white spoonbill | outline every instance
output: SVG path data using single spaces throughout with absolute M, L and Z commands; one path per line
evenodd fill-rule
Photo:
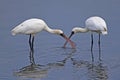
M 103 18 L 96 16 L 95 16 L 88 18 L 85 22 L 85 28 L 76 27 L 72 29 L 71 35 L 68 37 L 71 38 L 73 34 L 78 33 L 82 33 L 89 32 L 90 30 L 91 34 L 91 51 L 93 47 L 93 32 L 95 32 L 99 34 L 99 36 L 98 43 L 100 47 L 100 34 L 104 34 L 103 35 L 107 34 L 107 27 L 106 23 Z M 64 47 L 65 47 L 68 41 L 66 41 L 64 45 Z
M 59 29 L 52 29 L 48 27 L 46 23 L 42 20 L 41 19 L 31 18 L 33 19 L 29 19 L 23 22 L 17 26 L 13 29 L 11 31 L 13 36 L 14 35 L 19 34 L 23 34 L 30 35 L 29 39 L 29 43 L 30 49 L 31 51 L 35 50 L 33 48 L 34 42 L 34 38 L 35 34 L 42 31 L 42 30 L 46 31 L 50 33 L 56 34 L 62 36 L 65 40 L 66 38 L 66 41 L 70 42 L 70 43 L 73 49 L 74 47 L 75 49 L 75 46 L 73 42 L 68 38 L 64 35 L 63 31 Z

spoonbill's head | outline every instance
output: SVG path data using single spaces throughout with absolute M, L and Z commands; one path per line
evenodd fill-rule
M 71 34 L 70 33 L 69 40 L 74 34 L 79 33 L 85 33 L 89 31 L 87 28 L 78 27 L 74 27 L 76 28 L 73 28 Z
M 78 27 L 74 27 L 76 28 L 73 28 L 71 33 L 69 37 L 69 40 L 74 34 L 79 33 L 83 33 L 88 31 L 88 29 Z M 63 47 L 66 47 L 66 45 L 68 41 L 65 42 Z
M 62 37 L 68 42 L 70 42 L 71 47 L 74 48 L 75 48 L 75 45 L 73 41 L 72 41 L 66 36 L 62 30 L 58 29 L 54 29 L 54 33 L 61 36 Z
M 53 33 L 58 35 L 63 34 L 63 31 L 59 29 L 54 29 Z
M 78 27 L 74 27 L 76 28 L 73 28 L 71 33 L 69 37 L 69 39 L 75 34 L 81 32 L 83 32 L 83 28 Z

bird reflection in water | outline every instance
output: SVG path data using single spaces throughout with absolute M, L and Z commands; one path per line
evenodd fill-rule
M 14 72 L 14 75 L 17 76 L 27 78 L 43 78 L 47 76 L 45 75 L 47 75 L 49 70 L 51 69 L 63 67 L 68 59 L 72 57 L 73 53 L 77 50 L 73 49 L 70 54 L 66 56 L 63 60 L 51 63 L 49 63 L 45 65 L 40 65 L 35 63 L 34 58 L 34 52 L 32 51 L 30 51 L 29 60 L 30 58 L 30 65 L 24 67 L 20 69 L 19 70 L 19 71 Z
M 30 51 L 30 56 L 29 57 L 30 61 L 30 65 L 24 67 L 20 69 L 19 70 L 19 71 L 14 72 L 14 75 L 17 76 L 27 78 L 42 78 L 46 76 L 48 72 L 48 67 L 44 65 L 40 65 L 35 63 L 34 58 L 34 52 Z
M 67 53 L 68 55 L 62 60 L 58 61 L 54 63 L 50 63 L 46 64 L 50 67 L 48 68 L 54 68 L 63 67 L 67 61 L 69 59 L 73 56 L 76 51 L 76 49 L 70 49 L 70 52 L 68 54 L 68 50 Z M 66 50 L 66 49 L 65 48 L 65 50 Z
M 88 75 L 90 79 L 90 80 L 94 80 L 92 79 L 97 80 L 107 80 L 108 79 L 107 66 L 106 67 L 103 63 L 99 62 L 101 63 L 94 64 L 93 63 L 91 67 L 91 65 L 89 66 L 88 67 Z
M 101 62 L 103 61 L 96 62 L 98 63 L 92 63 L 94 62 L 90 63 L 89 61 L 79 60 L 80 61 L 73 59 L 75 58 L 71 58 L 71 60 L 74 66 L 80 69 L 81 68 L 85 68 L 87 71 L 87 73 L 85 73 L 85 77 L 87 75 L 89 79 L 87 80 L 107 80 L 108 79 L 107 66 L 106 66 Z
M 101 53 L 101 45 L 99 43 L 98 47 L 99 49 L 98 50 L 99 56 L 98 54 L 99 61 L 102 61 L 101 56 L 102 58 Z M 91 50 L 91 58 L 93 63 L 94 61 L 94 54 L 93 56 L 94 52 L 93 54 L 93 49 L 92 49 Z M 91 47 L 92 48 L 92 45 Z

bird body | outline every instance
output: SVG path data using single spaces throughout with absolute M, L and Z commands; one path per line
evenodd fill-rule
M 88 18 L 85 22 L 85 25 L 88 30 L 93 32 L 102 33 L 103 35 L 107 34 L 107 29 L 106 22 L 100 17 L 95 16 L 93 17 Z
M 84 28 L 78 27 L 73 28 L 72 31 L 76 33 L 84 33 L 89 31 L 92 32 L 102 33 L 103 35 L 107 34 L 107 28 L 106 23 L 101 17 L 96 16 L 88 18 L 85 22 L 85 27 Z
M 71 35 L 69 36 L 69 40 L 71 38 L 73 34 L 78 33 L 82 33 L 91 32 L 91 51 L 92 51 L 93 45 L 93 34 L 92 33 L 95 32 L 99 34 L 99 36 L 98 43 L 100 47 L 100 34 L 104 34 L 103 35 L 107 34 L 107 27 L 106 23 L 103 18 L 96 16 L 94 16 L 89 18 L 85 21 L 85 27 L 84 28 L 80 27 L 76 27 L 72 29 Z M 67 40 L 64 45 L 64 48 L 66 46 L 67 42 Z
M 35 19 L 30 19 L 23 22 L 17 26 L 12 30 L 12 34 L 14 35 L 19 34 L 35 34 L 43 30 L 45 26 L 47 26 L 44 21 L 40 19 L 37 19 L 33 18 Z
M 64 35 L 63 31 L 59 29 L 52 29 L 49 27 L 47 25 L 42 19 L 33 18 L 31 19 L 26 20 L 11 30 L 13 36 L 14 35 L 19 34 L 23 34 L 30 35 L 29 39 L 29 43 L 31 51 L 33 51 L 34 37 L 36 33 L 37 35 L 37 33 L 42 31 L 42 30 L 46 31 L 50 33 L 56 34 L 61 36 L 69 42 L 70 42 L 70 43 L 73 49 L 74 47 L 75 49 L 75 46 L 73 42 L 68 38 L 67 39 L 66 35 Z
M 64 32 L 62 30 L 54 29 L 54 30 L 48 27 L 46 23 L 41 19 L 33 18 L 34 19 L 29 19 L 23 22 L 17 26 L 12 30 L 12 35 L 21 34 L 32 34 L 33 35 L 37 33 L 42 31 L 43 30 L 44 30 L 51 33 L 60 34 Z

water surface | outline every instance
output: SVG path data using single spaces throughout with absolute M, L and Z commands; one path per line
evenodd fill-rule
M 3 80 L 119 80 L 120 78 L 119 74 L 120 74 L 120 56 L 119 52 L 120 52 L 119 46 L 120 48 L 119 40 L 120 42 L 119 31 L 120 11 L 118 10 L 120 6 L 119 4 L 120 2 L 119 0 L 109 0 L 109 2 L 104 0 L 97 1 L 93 0 L 74 0 L 68 1 L 62 0 L 58 1 L 54 0 L 47 1 L 49 0 L 41 0 L 37 1 L 23 0 L 18 1 L 14 0 L 1 0 L 0 3 L 0 11 L 1 9 L 0 18 L 0 27 L 1 25 L 0 34 L 0 79 Z M 90 49 L 90 33 L 86 33 L 78 34 L 74 35 L 71 39 L 72 40 L 77 44 L 76 49 L 71 49 L 70 45 L 68 44 L 66 49 L 62 48 L 63 45 L 65 41 L 62 37 L 56 35 L 50 34 L 46 32 L 42 32 L 36 35 L 35 40 L 35 48 L 34 55 L 30 57 L 30 53 L 28 41 L 29 36 L 25 35 L 18 35 L 14 37 L 11 34 L 11 29 L 23 21 L 27 19 L 35 17 L 36 18 L 40 18 L 44 20 L 51 28 L 57 28 L 61 29 L 66 33 L 64 34 L 69 35 L 73 27 L 77 26 L 84 27 L 84 23 L 87 18 L 91 16 L 95 16 L 96 15 L 103 17 L 106 20 L 108 28 L 108 35 L 105 36 L 101 36 L 101 52 L 99 52 L 99 48 L 97 42 L 98 38 L 98 34 L 94 34 L 94 38 L 93 55 L 94 61 L 92 61 L 92 57 Z M 101 54 L 101 57 L 98 55 Z

